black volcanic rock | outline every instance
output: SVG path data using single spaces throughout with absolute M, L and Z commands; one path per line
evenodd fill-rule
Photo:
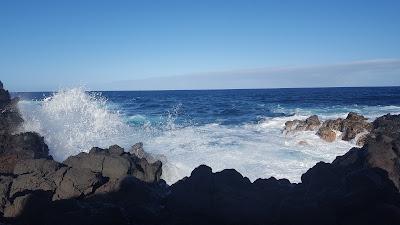
M 343 156 L 337 158 L 332 164 L 342 165 L 348 168 L 380 168 L 386 171 L 389 177 L 398 188 L 400 188 L 400 151 L 399 153 L 400 145 L 400 115 L 391 115 L 389 114 L 376 119 L 373 123 L 373 129 L 366 140 L 366 144 L 360 149 L 353 149 L 351 150 Z
M 8 174 L 12 173 L 15 165 L 19 160 L 38 158 L 48 158 L 48 148 L 44 141 L 43 137 L 40 137 L 38 134 L 30 132 L 25 133 L 15 134 L 22 125 L 23 120 L 18 110 L 17 106 L 18 98 L 11 99 L 9 92 L 3 89 L 3 86 L 1 82 L 0 89 L 0 174 Z
M 113 145 L 108 149 L 92 148 L 89 153 L 80 153 L 75 156 L 71 156 L 64 161 L 65 164 L 74 168 L 88 169 L 94 172 L 101 173 L 105 177 L 112 179 L 123 177 L 129 175 L 135 176 L 137 178 L 146 182 L 156 182 L 160 180 L 162 169 L 162 164 L 159 160 L 153 163 L 149 163 L 145 158 L 139 158 L 133 155 L 128 152 L 124 152 L 123 148 Z
M 23 120 L 18 110 L 17 106 L 18 98 L 11 99 L 9 92 L 3 88 L 3 85 L 0 80 L 0 135 L 9 134 L 15 132 L 21 125 L 23 121 Z
M 35 133 L 27 132 L 13 135 L 0 135 L 0 173 L 12 173 L 17 162 L 26 159 L 49 158 L 48 151 L 49 153 L 48 147 L 45 143 L 43 137 L 42 137 Z

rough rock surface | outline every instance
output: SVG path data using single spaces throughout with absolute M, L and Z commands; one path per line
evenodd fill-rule
M 0 173 L 12 173 L 13 170 L 16 163 L 21 160 L 27 159 L 44 158 L 48 158 L 48 148 L 44 141 L 43 137 L 40 137 L 37 133 L 28 132 L 12 135 L 0 135 Z
M 321 127 L 317 132 L 316 134 L 322 139 L 328 142 L 332 142 L 336 140 L 336 133 L 331 129 L 327 127 Z
M 345 155 L 337 158 L 332 164 L 339 164 L 347 166 L 372 167 L 380 168 L 386 171 L 389 177 L 399 190 L 400 188 L 400 151 L 399 153 L 400 145 L 400 115 L 391 115 L 389 114 L 376 119 L 373 123 L 373 129 L 367 138 L 364 146 L 360 149 L 355 148 L 346 153 Z
M 10 95 L 8 91 L 4 89 L 3 85 L 0 80 L 0 135 L 9 134 L 13 133 L 14 132 L 19 128 L 23 121 L 23 120 L 20 114 L 16 105 L 18 101 L 18 99 L 17 98 L 11 99 Z
M 301 131 L 311 131 L 317 129 L 321 124 L 320 120 L 319 120 L 318 116 L 314 115 L 312 116 L 311 116 L 305 120 L 299 120 L 287 121 L 285 124 L 284 132 Z
M 324 129 L 329 128 L 329 129 L 338 131 L 342 132 L 341 137 L 342 140 L 348 141 L 356 138 L 358 135 L 368 133 L 372 130 L 372 124 L 367 121 L 367 120 L 368 119 L 361 115 L 357 114 L 353 112 L 350 112 L 346 118 L 344 119 L 339 118 L 335 120 L 328 120 L 323 123 L 320 129 Z M 360 137 L 357 144 L 361 145 L 362 146 L 365 139 L 365 137 Z
M 287 121 L 284 128 L 283 132 L 286 133 L 296 131 L 317 131 L 316 134 L 328 142 L 333 142 L 336 138 L 336 134 L 334 135 L 335 131 L 342 132 L 340 137 L 342 140 L 349 141 L 357 138 L 357 145 L 362 146 L 367 138 L 367 134 L 372 130 L 372 124 L 363 116 L 353 112 L 350 112 L 345 119 L 340 118 L 336 119 L 330 119 L 323 122 L 322 124 L 316 115 L 311 116 L 305 120 L 299 120 Z
M 162 164 L 159 160 L 153 163 L 149 163 L 145 158 L 139 158 L 128 152 L 124 152 L 124 150 L 118 146 L 112 146 L 108 149 L 92 148 L 89 153 L 81 153 L 75 156 L 71 156 L 64 161 L 65 164 L 74 168 L 80 168 L 85 169 L 102 174 L 105 177 L 112 179 L 119 178 L 127 175 L 131 175 L 146 182 L 156 182 L 160 180 L 162 169 L 161 170 Z
M 44 139 L 37 134 L 29 132 L 25 133 L 15 134 L 23 122 L 16 105 L 19 99 L 11 99 L 9 92 L 3 89 L 3 86 L 1 82 L 0 89 L 0 174 L 8 174 L 12 173 L 16 163 L 21 160 L 33 158 L 43 158 L 48 157 L 48 148 L 44 141 Z

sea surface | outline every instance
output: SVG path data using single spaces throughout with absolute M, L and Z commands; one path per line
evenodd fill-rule
M 396 114 L 400 113 L 400 87 L 379 87 L 375 88 L 328 88 L 292 89 L 221 90 L 181 91 L 131 91 L 109 92 L 87 92 L 82 88 L 65 89 L 54 93 L 12 93 L 21 98 L 19 106 L 25 120 L 24 130 L 37 132 L 44 136 L 54 158 L 59 161 L 63 161 L 69 156 L 83 151 L 88 152 L 92 146 L 107 147 L 116 143 L 128 149 L 137 142 L 144 142 L 144 149 L 163 161 L 163 178 L 170 184 L 190 174 L 193 169 L 201 164 L 207 164 L 217 171 L 227 168 L 234 168 L 252 180 L 273 176 L 277 178 L 287 178 L 293 182 L 299 182 L 301 174 L 320 161 L 331 162 L 335 157 L 348 151 L 356 143 L 339 140 L 332 143 L 324 142 L 312 132 L 301 132 L 283 135 L 282 130 L 286 121 L 296 119 L 304 119 L 314 114 L 323 119 L 344 117 L 351 111 L 363 114 L 371 120 L 388 113 Z

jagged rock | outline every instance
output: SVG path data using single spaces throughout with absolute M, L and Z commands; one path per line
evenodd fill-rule
M 121 147 L 117 145 L 113 145 L 109 147 L 109 151 L 110 155 L 122 155 L 124 153 L 124 149 Z
M 359 134 L 365 132 L 370 132 L 372 129 L 372 124 L 368 122 L 367 123 L 367 118 L 364 117 L 353 112 L 350 112 L 346 118 L 342 122 L 341 130 L 342 134 L 342 140 L 348 141 L 353 139 Z
M 327 127 L 322 127 L 318 130 L 317 134 L 319 137 L 328 142 L 332 142 L 336 140 L 336 133 L 334 131 Z
M 0 173 L 12 173 L 14 169 L 15 164 L 19 161 L 26 159 L 49 158 L 48 153 L 48 148 L 44 141 L 43 137 L 40 137 L 37 133 L 27 132 L 14 135 L 0 135 Z
M 23 195 L 25 196 L 16 197 L 14 200 L 13 204 L 9 205 L 5 210 L 4 213 L 4 217 L 17 217 L 21 215 L 24 209 L 25 209 L 30 196 L 28 195 Z
M 328 120 L 324 121 L 322 125 L 319 129 L 317 133 L 321 137 L 326 137 L 319 134 L 331 133 L 327 130 L 338 131 L 342 132 L 341 137 L 342 140 L 349 141 L 356 138 L 357 136 L 361 136 L 357 142 L 361 146 L 364 142 L 365 137 L 363 137 L 363 133 L 368 134 L 372 129 L 372 124 L 367 121 L 367 118 L 354 112 L 350 112 L 346 118 L 347 119 L 343 119 L 339 118 L 334 120 Z M 332 138 L 333 136 L 332 132 L 331 134 Z
M 11 98 L 9 92 L 3 88 L 3 84 L 1 82 L 0 89 L 0 135 L 9 134 L 10 134 L 16 131 L 21 125 L 23 121 L 23 120 L 20 114 L 16 105 L 18 101 L 18 98 L 12 99 Z
M 400 147 L 400 115 L 392 115 L 388 114 L 375 120 L 373 123 L 374 128 L 368 136 L 364 146 L 360 149 L 355 149 L 350 151 L 343 156 L 337 158 L 332 164 L 340 164 L 348 167 L 353 166 L 373 168 L 377 167 L 387 171 L 389 178 L 391 179 L 398 189 L 400 189 L 400 155 L 399 151 Z
M 129 151 L 131 154 L 137 156 L 139 158 L 145 158 L 147 154 L 144 150 L 143 145 L 143 143 L 141 142 L 137 142 L 139 143 L 134 144 Z
M 12 177 L 8 176 L 0 176 L 0 218 L 3 213 L 4 213 L 4 209 L 7 204 L 9 204 L 9 192 L 12 182 Z
M 16 165 L 14 169 L 14 174 L 18 176 L 13 180 L 13 182 L 10 191 L 10 197 L 18 195 L 21 193 L 31 192 L 39 190 L 53 192 L 55 191 L 63 178 L 63 173 L 67 168 L 61 164 L 56 162 L 52 160 L 44 159 L 29 159 L 27 160 L 19 161 Z
M 53 196 L 53 200 L 75 198 L 82 197 L 91 194 L 101 185 L 106 181 L 98 174 L 86 169 L 68 168 L 65 173 L 62 180 L 56 190 Z
M 24 195 L 18 196 L 13 200 L 12 204 L 7 206 L 4 213 L 4 217 L 9 218 L 14 220 L 17 219 L 18 224 L 42 224 L 38 221 L 42 220 L 43 211 L 48 210 L 48 206 L 51 199 L 51 193 L 43 191 L 36 191 Z
M 367 118 L 354 112 L 350 112 L 350 114 L 349 112 L 346 118 L 346 120 L 357 121 L 364 121 L 368 120 Z
M 342 129 L 342 124 L 344 119 L 340 118 L 333 120 L 331 119 L 324 121 L 321 127 L 325 127 L 329 128 L 333 130 L 341 131 Z
M 285 124 L 284 132 L 299 131 L 311 131 L 317 129 L 321 124 L 320 120 L 319 120 L 318 116 L 314 115 L 312 116 L 311 116 L 305 120 L 299 120 L 287 121 Z
M 123 149 L 117 146 L 112 146 L 108 149 L 94 148 L 88 153 L 81 153 L 75 156 L 70 157 L 63 162 L 65 164 L 78 169 L 82 168 L 92 170 L 90 171 L 101 173 L 105 177 L 112 179 L 117 179 L 128 175 L 132 175 L 146 182 L 156 182 L 160 180 L 162 163 L 159 160 L 153 163 L 149 163 L 146 159 L 142 159 L 123 151 Z
M 18 162 L 14 170 L 14 174 L 17 176 L 13 180 L 10 190 L 10 198 L 28 193 L 32 193 L 36 191 L 42 191 L 52 193 L 52 197 L 54 200 L 82 197 L 93 193 L 95 189 L 105 182 L 105 179 L 98 173 L 93 172 L 87 169 L 79 169 L 68 167 L 52 160 L 44 159 L 30 159 Z
M 356 144 L 358 146 L 362 146 L 366 143 L 367 139 L 368 141 L 369 133 L 363 133 L 365 134 L 360 134 L 358 138 L 355 139 L 357 139 Z
M 141 159 L 145 159 L 150 163 L 154 163 L 160 160 L 163 162 L 165 162 L 167 161 L 165 156 L 160 154 L 154 155 L 149 153 L 144 150 L 142 141 L 133 145 L 129 151 L 131 154 Z

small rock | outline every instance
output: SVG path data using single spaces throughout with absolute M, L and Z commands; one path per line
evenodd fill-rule
M 300 141 L 299 140 L 298 145 L 305 145 L 303 146 L 309 145 L 308 142 L 304 141 Z
M 322 127 L 318 130 L 317 135 L 320 137 L 324 140 L 328 142 L 332 142 L 336 140 L 336 133 L 334 131 L 327 127 Z

